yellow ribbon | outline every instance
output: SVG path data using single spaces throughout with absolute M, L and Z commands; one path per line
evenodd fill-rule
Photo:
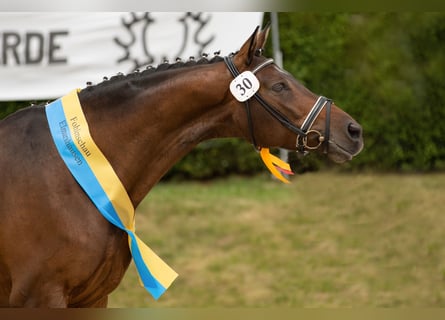
M 276 178 L 284 183 L 290 183 L 290 181 L 285 178 L 281 173 L 282 172 L 289 175 L 293 174 L 293 172 L 292 172 L 289 164 L 272 154 L 270 152 L 269 148 L 261 148 L 260 153 L 261 158 L 266 166 L 269 170 Z

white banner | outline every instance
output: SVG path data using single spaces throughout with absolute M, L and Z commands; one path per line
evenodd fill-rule
M 203 52 L 208 53 L 210 58 L 217 51 L 221 51 L 221 55 L 226 55 L 237 50 L 262 21 L 263 13 L 255 12 L 225 12 L 205 13 L 194 12 L 106 13 L 52 13 L 0 13 L 0 100 L 32 100 L 57 98 L 76 88 L 83 88 L 87 82 L 96 83 L 102 81 L 103 77 L 110 77 L 120 72 L 125 74 L 149 65 L 156 66 L 165 60 L 173 62 L 179 57 L 186 61 L 191 56 L 195 56 L 197 60 Z

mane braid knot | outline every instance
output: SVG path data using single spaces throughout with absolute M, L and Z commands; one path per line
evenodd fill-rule
M 220 56 L 221 50 L 215 52 L 213 57 L 210 59 L 208 59 L 209 53 L 202 53 L 197 61 L 194 56 L 190 56 L 188 60 L 185 62 L 179 57 L 175 58 L 175 62 L 171 63 L 166 59 L 156 67 L 152 65 L 147 65 L 144 70 L 136 69 L 130 73 L 126 74 L 119 72 L 115 75 L 110 78 L 104 76 L 102 82 L 95 85 L 94 86 L 92 82 L 88 81 L 87 84 L 88 89 L 91 90 L 95 87 L 99 85 L 110 85 L 119 81 L 123 81 L 127 79 L 131 79 L 135 76 L 142 77 L 148 76 L 153 73 L 161 72 L 167 70 L 177 69 L 192 66 L 206 64 L 211 64 L 223 61 L 224 59 Z

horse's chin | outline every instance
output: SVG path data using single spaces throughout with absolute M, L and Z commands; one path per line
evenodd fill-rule
M 341 145 L 334 142 L 335 141 L 330 141 L 329 144 L 329 151 L 327 155 L 330 160 L 336 163 L 344 163 L 351 160 L 355 156 L 362 150 L 363 146 L 364 145 L 360 145 L 357 149 L 355 147 L 353 151 L 349 150 L 345 147 L 341 146 Z

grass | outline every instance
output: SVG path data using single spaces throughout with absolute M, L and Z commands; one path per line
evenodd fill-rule
M 403 307 L 445 307 L 445 215 L 444 210 L 445 174 L 403 175 L 342 174 L 330 172 L 297 175 L 290 185 L 281 184 L 265 175 L 251 178 L 238 177 L 201 183 L 197 182 L 163 183 L 157 185 L 138 208 L 136 217 L 138 234 L 151 248 L 179 273 L 179 277 L 159 300 L 155 301 L 139 286 L 135 268 L 131 266 L 119 288 L 110 296 L 109 307 Z

